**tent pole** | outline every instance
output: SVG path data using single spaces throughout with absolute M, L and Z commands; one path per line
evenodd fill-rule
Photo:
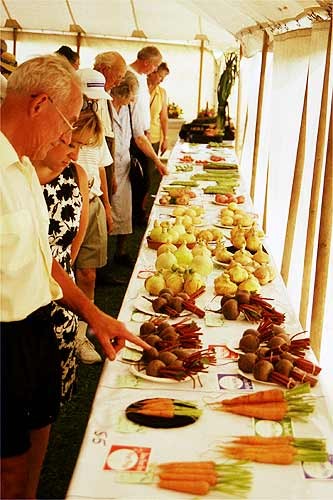
M 16 56 L 16 52 L 17 36 L 17 28 L 13 28 L 13 55 Z
M 268 195 L 268 191 L 269 173 L 269 160 L 268 160 L 266 176 L 265 198 L 264 202 L 263 221 L 263 225 L 262 223 L 264 233 L 266 234 L 267 232 L 267 211 Z
M 77 53 L 80 54 L 81 40 L 82 36 L 81 32 L 78 32 L 77 35 L 76 39 Z
M 200 58 L 199 75 L 199 79 L 198 98 L 198 104 L 197 109 L 198 115 L 201 108 L 201 99 L 202 79 L 203 62 L 204 46 L 204 41 L 202 38 L 200 41 Z
M 332 143 L 333 127 L 332 123 L 333 119 L 333 99 L 331 105 L 330 123 L 328 139 L 327 152 L 323 186 L 323 193 L 321 209 L 320 225 L 319 234 L 314 289 L 310 331 L 311 346 L 318 360 L 319 360 L 322 335 L 324 320 L 325 306 L 330 258 L 330 248 L 332 233 L 333 194 L 333 162 Z
M 250 193 L 251 198 L 253 203 L 255 192 L 256 182 L 256 178 L 258 162 L 259 152 L 260 132 L 262 117 L 262 110 L 264 90 L 267 56 L 268 49 L 269 43 L 269 37 L 265 30 L 264 33 L 263 38 L 261 68 L 259 88 L 257 110 L 256 123 L 255 130 L 254 151 L 253 156 L 252 171 Z
M 237 104 L 236 125 L 236 126 L 235 149 L 238 156 L 240 155 L 241 143 L 240 138 L 241 130 L 240 132 L 241 114 L 242 91 L 241 86 L 242 86 L 241 77 L 241 65 L 243 54 L 242 44 L 241 46 L 240 44 L 239 61 L 239 66 L 238 87 Z
M 327 124 L 328 102 L 330 71 L 332 29 L 332 22 L 330 25 L 327 48 L 325 69 L 318 127 L 316 149 L 315 154 L 312 183 L 311 190 L 309 212 L 304 260 L 303 275 L 300 308 L 300 321 L 303 328 L 306 328 L 309 299 L 309 295 L 311 280 L 311 272 L 314 249 L 314 242 L 316 231 L 316 226 L 322 174 L 323 161 L 325 153 L 325 143 Z
M 303 107 L 298 144 L 292 188 L 290 202 L 289 206 L 288 221 L 286 232 L 281 270 L 281 275 L 286 285 L 288 280 L 294 238 L 299 201 L 302 184 L 302 179 L 303 175 L 306 145 L 306 130 L 307 108 L 308 84 L 308 80 L 307 78 Z

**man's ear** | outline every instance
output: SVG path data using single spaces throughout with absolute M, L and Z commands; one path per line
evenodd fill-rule
M 47 94 L 43 93 L 37 95 L 32 97 L 29 104 L 29 116 L 32 118 L 44 111 L 46 107 L 49 103 Z

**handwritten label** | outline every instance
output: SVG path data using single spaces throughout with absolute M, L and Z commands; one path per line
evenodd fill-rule
M 272 421 L 268 420 L 254 419 L 254 430 L 256 435 L 265 437 L 286 436 L 293 436 L 293 431 L 291 419 L 288 417 L 280 421 Z
M 330 454 L 327 461 L 323 463 L 311 462 L 302 462 L 302 467 L 305 479 L 320 480 L 333 480 L 333 455 Z
M 107 438 L 107 432 L 103 431 L 94 431 L 94 437 L 92 438 L 92 442 L 97 445 L 101 444 L 102 446 L 106 446 Z

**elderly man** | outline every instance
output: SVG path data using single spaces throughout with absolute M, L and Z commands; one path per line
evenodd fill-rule
M 53 300 L 60 300 L 90 324 L 109 359 L 114 359 L 116 353 L 123 345 L 126 338 L 144 347 L 148 347 L 128 331 L 123 324 L 103 313 L 79 290 L 59 264 L 53 261 L 48 243 L 48 216 L 46 206 L 36 173 L 28 158 L 43 159 L 49 149 L 60 141 L 70 142 L 73 128 L 82 104 L 82 96 L 80 86 L 74 71 L 66 60 L 57 56 L 44 56 L 29 60 L 20 66 L 9 79 L 6 97 L 1 107 L 0 158 L 0 215 L 1 219 L 0 258 L 1 286 L 0 292 L 1 318 L 1 460 L 2 498 L 35 498 L 40 472 L 48 441 L 50 426 L 55 419 L 59 410 L 60 368 L 56 341 L 52 329 L 49 304 Z
M 137 59 L 127 68 L 134 73 L 139 83 L 139 90 L 135 106 L 138 110 L 142 126 L 148 139 L 150 140 L 150 95 L 147 82 L 147 76 L 157 69 L 162 60 L 162 56 L 159 50 L 153 46 L 146 46 L 137 53 Z M 141 225 L 146 223 L 146 217 L 145 210 L 146 200 L 150 185 L 148 166 L 148 159 L 143 152 L 134 146 L 131 151 L 140 161 L 143 171 L 143 177 L 140 187 L 138 178 L 131 181 L 136 183 L 136 188 L 132 190 L 133 218 L 133 223 Z M 160 162 L 156 167 L 161 175 L 167 174 L 167 170 L 164 163 Z

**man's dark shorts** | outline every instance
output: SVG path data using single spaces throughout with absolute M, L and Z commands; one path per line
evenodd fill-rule
M 42 428 L 54 422 L 59 412 L 60 404 L 61 372 L 58 346 L 51 322 L 50 306 L 46 306 L 33 313 L 21 321 L 0 324 L 1 338 L 1 457 L 8 457 L 15 456 L 25 453 L 30 447 L 30 430 Z

